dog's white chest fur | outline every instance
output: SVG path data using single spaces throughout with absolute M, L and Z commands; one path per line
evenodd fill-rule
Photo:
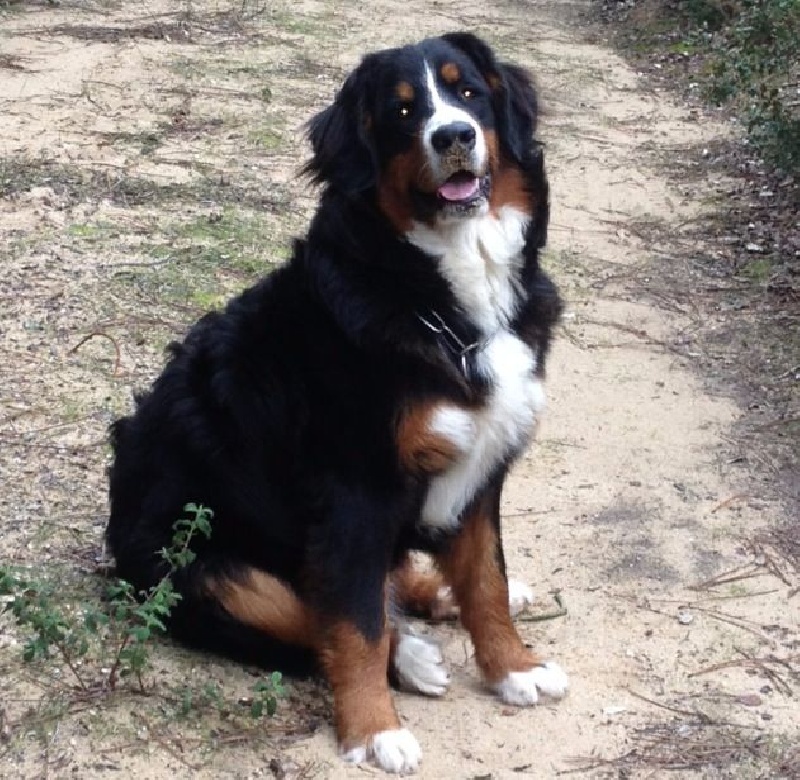
M 486 337 L 476 359 L 477 370 L 488 381 L 490 392 L 484 406 L 475 412 L 444 403 L 432 417 L 430 430 L 452 442 L 460 456 L 448 470 L 431 481 L 420 521 L 429 528 L 445 530 L 456 526 L 463 511 L 494 470 L 507 458 L 516 454 L 525 446 L 532 432 L 537 415 L 544 405 L 544 391 L 536 373 L 536 359 L 530 348 L 507 328 L 519 300 L 517 285 L 529 215 L 505 206 L 496 217 L 488 214 L 431 228 L 419 224 L 407 235 L 410 241 L 438 259 L 440 270 L 447 279 L 461 306 Z
M 450 284 L 454 294 L 475 325 L 488 335 L 505 326 L 513 316 L 517 301 L 518 272 L 521 268 L 526 229 L 530 220 L 529 215 L 506 205 L 495 215 L 484 213 L 465 220 L 454 220 L 431 227 L 419 223 L 406 235 L 409 241 L 438 260 L 440 270 Z
M 544 405 L 544 393 L 541 383 L 535 374 L 535 358 L 528 346 L 509 331 L 501 331 L 492 338 L 477 357 L 478 370 L 488 379 L 492 388 L 488 401 L 480 410 L 473 411 L 445 404 L 438 408 L 431 421 L 431 429 L 454 444 L 461 456 L 445 472 L 431 481 L 420 518 L 423 525 L 444 530 L 455 527 L 463 510 L 497 467 L 507 458 L 519 452 L 526 444 L 532 432 L 537 415 Z

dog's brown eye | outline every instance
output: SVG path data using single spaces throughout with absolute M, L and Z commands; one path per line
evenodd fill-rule
M 409 117 L 412 112 L 412 107 L 410 103 L 405 103 L 400 106 L 398 110 L 399 117 L 404 119 Z
M 464 99 L 468 100 L 474 97 L 474 92 L 470 87 L 465 87 L 461 89 L 461 94 Z

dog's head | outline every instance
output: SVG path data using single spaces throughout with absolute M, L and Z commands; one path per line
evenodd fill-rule
M 350 197 L 360 197 L 369 192 L 397 230 L 407 231 L 415 220 L 431 223 L 467 218 L 508 204 L 532 214 L 537 207 L 534 179 L 542 174 L 539 146 L 533 140 L 537 115 L 536 95 L 527 72 L 515 66 L 498 62 L 490 47 L 469 33 L 454 33 L 413 45 L 369 54 L 346 81 L 332 105 L 311 120 L 308 130 L 314 153 L 305 170 L 317 181 Z

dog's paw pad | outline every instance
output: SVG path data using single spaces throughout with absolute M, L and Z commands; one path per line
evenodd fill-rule
M 511 579 L 508 581 L 509 599 L 509 610 L 512 617 L 518 615 L 528 607 L 534 603 L 534 593 L 531 587 L 519 580 Z
M 536 704 L 539 699 L 540 694 L 555 698 L 561 698 L 567 693 L 569 686 L 568 676 L 555 662 L 551 661 L 524 672 L 511 672 L 505 678 L 495 685 L 495 691 L 505 703 L 517 706 L 530 706 Z
M 450 682 L 450 676 L 445 666 L 439 646 L 432 641 L 420 636 L 404 633 L 399 639 L 394 655 L 394 665 L 400 684 L 403 689 L 432 696 L 440 696 L 444 694 Z
M 380 768 L 387 772 L 394 773 L 405 773 L 414 772 L 417 768 L 422 756 L 420 745 L 412 733 L 407 729 L 398 729 L 378 733 L 372 739 L 371 752 Z

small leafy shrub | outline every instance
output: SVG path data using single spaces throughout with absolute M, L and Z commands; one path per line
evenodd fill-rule
M 800 170 L 800 0 L 743 0 L 735 4 L 736 12 L 730 20 L 712 40 L 712 82 L 709 93 L 718 102 L 729 102 L 743 113 L 752 141 L 769 160 L 790 171 Z
M 251 720 L 259 720 L 266 717 L 273 717 L 277 712 L 279 703 L 286 695 L 282 674 L 276 671 L 257 682 L 250 689 L 250 695 L 242 697 L 235 701 L 231 697 L 227 697 L 221 685 L 213 680 L 187 683 L 171 687 L 164 693 L 162 711 L 171 721 L 188 719 L 199 712 L 215 713 L 224 718 L 243 713 Z
M 256 719 L 266 715 L 270 717 L 276 714 L 279 700 L 285 696 L 286 692 L 283 682 L 282 673 L 274 671 L 265 679 L 259 680 L 252 689 L 254 694 L 250 709 L 251 716 Z
M 719 30 L 730 17 L 732 3 L 727 3 L 720 0 L 683 0 L 683 2 L 674 4 L 679 6 L 684 16 L 695 25 L 699 25 L 712 30 Z
M 220 710 L 225 707 L 224 695 L 221 686 L 213 680 L 209 680 L 200 686 L 185 685 L 173 690 L 172 693 L 175 697 L 176 706 L 173 713 L 176 718 L 185 719 L 197 710 L 210 708 Z
M 27 663 L 59 661 L 69 672 L 78 694 L 114 693 L 122 681 L 135 683 L 132 690 L 146 691 L 144 673 L 150 664 L 154 637 L 166 631 L 166 622 L 181 596 L 173 588 L 172 576 L 196 559 L 191 543 L 199 536 L 210 538 L 213 511 L 200 505 L 188 504 L 183 508 L 188 515 L 174 523 L 171 544 L 159 552 L 167 565 L 166 573 L 158 583 L 146 591 L 136 593 L 132 584 L 119 578 L 107 586 L 104 601 L 71 603 L 60 590 L 61 584 L 51 580 L 27 578 L 7 567 L 0 567 L 0 609 L 3 603 L 26 633 L 22 656 Z M 225 713 L 237 709 L 225 697 L 222 688 L 214 681 L 208 680 L 201 684 L 173 687 L 164 694 L 174 705 L 169 709 L 174 717 L 185 719 L 194 712 L 211 711 Z M 251 687 L 251 696 L 244 700 L 253 719 L 274 716 L 285 693 L 281 672 L 274 672 Z
M 28 662 L 58 657 L 71 673 L 78 688 L 85 692 L 98 688 L 115 691 L 121 678 L 134 678 L 142 692 L 145 688 L 142 674 L 149 664 L 153 636 L 166 631 L 165 622 L 181 597 L 173 588 L 172 575 L 195 559 L 191 544 L 198 534 L 210 538 L 212 511 L 205 507 L 187 503 L 185 510 L 189 516 L 175 522 L 171 546 L 160 551 L 169 567 L 162 580 L 148 590 L 137 594 L 129 582 L 117 579 L 108 586 L 105 604 L 83 602 L 77 605 L 65 604 L 57 582 L 25 578 L 7 567 L 0 567 L 0 593 L 16 621 L 28 634 L 23 647 L 23 659 Z
M 730 106 L 746 127 L 753 147 L 769 162 L 790 174 L 800 173 L 800 0 L 601 0 L 604 11 L 622 22 L 621 28 L 636 51 L 665 60 L 682 62 L 687 78 L 698 84 L 710 101 Z

